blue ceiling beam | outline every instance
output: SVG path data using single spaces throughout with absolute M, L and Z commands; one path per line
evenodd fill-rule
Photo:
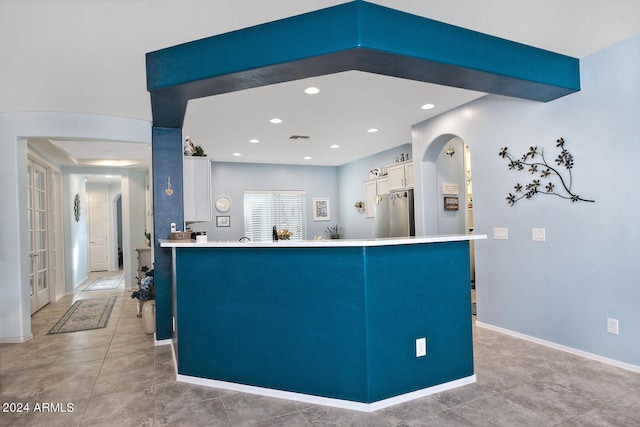
M 188 100 L 272 84 L 346 71 L 355 70 L 532 100 L 546 102 L 580 90 L 579 63 L 577 59 L 362 1 L 358 0 L 348 3 L 147 53 L 147 88 L 151 93 L 154 127 L 182 128 Z

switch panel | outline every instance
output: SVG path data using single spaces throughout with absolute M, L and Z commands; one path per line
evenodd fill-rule
M 507 240 L 508 238 L 508 229 L 506 228 L 494 228 L 493 231 L 493 238 L 496 240 Z
M 535 241 L 539 241 L 541 242 L 546 240 L 545 237 L 545 229 L 543 228 L 533 228 L 532 231 L 532 240 Z
M 426 348 L 426 338 L 420 338 L 416 339 L 416 357 L 421 357 L 426 356 L 427 349 Z
M 607 332 L 613 334 L 617 335 L 619 334 L 619 330 L 618 319 L 608 318 L 607 319 Z

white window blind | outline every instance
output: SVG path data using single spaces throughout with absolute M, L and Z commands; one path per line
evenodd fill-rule
M 267 241 L 272 239 L 273 225 L 279 230 L 287 229 L 292 233 L 291 240 L 304 240 L 306 233 L 306 191 L 244 191 L 244 223 L 245 235 L 253 241 Z

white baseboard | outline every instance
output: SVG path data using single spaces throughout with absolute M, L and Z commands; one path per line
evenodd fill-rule
M 477 382 L 475 374 L 470 376 L 435 386 L 408 393 L 368 404 L 359 402 L 329 398 L 305 394 L 239 384 L 190 376 L 178 374 L 177 379 L 178 381 L 192 384 L 241 392 L 252 394 L 327 406 L 353 410 L 364 412 L 372 412 L 392 406 L 473 383 Z
M 496 326 L 476 321 L 476 326 L 491 330 L 548 347 L 575 355 L 627 370 L 638 373 L 640 373 L 640 366 L 630 364 L 598 355 L 548 341 L 524 334 L 506 329 Z
M 0 344 L 14 344 L 23 343 L 32 340 L 34 335 L 30 334 L 29 335 L 22 337 L 14 337 L 0 338 Z
M 154 338 L 155 344 L 153 345 L 157 346 L 172 345 L 173 341 L 172 339 L 157 340 L 155 337 L 156 337 L 155 332 L 154 334 Z

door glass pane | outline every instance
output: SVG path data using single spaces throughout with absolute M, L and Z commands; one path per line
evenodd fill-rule
M 46 287 L 45 279 L 45 275 L 41 272 L 39 272 L 38 275 L 38 291 L 41 291 L 45 289 Z
M 39 243 L 38 250 L 41 251 L 45 251 L 47 248 L 47 235 L 46 231 L 40 231 L 39 233 L 38 231 L 39 239 Z
M 46 228 L 46 215 L 44 211 L 39 211 L 36 213 L 38 220 L 38 225 L 37 223 L 38 230 L 45 230 Z

